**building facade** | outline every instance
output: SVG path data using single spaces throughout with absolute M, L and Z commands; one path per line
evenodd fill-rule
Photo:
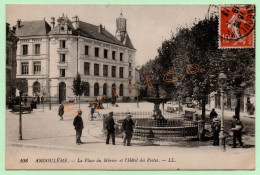
M 14 32 L 10 28 L 10 24 L 6 23 L 6 102 L 15 97 L 16 91 L 15 85 L 16 73 L 16 44 L 18 40 L 15 36 Z
M 17 22 L 16 36 L 20 38 L 17 47 L 17 78 L 26 78 L 28 81 L 28 96 L 33 96 L 42 95 L 48 98 L 50 96 L 52 101 L 69 101 L 75 98 L 72 89 L 73 79 L 78 72 L 81 75 L 82 81 L 85 81 L 85 90 L 81 100 L 87 100 L 102 96 L 110 98 L 116 95 L 120 98 L 125 97 L 134 97 L 128 84 L 129 81 L 135 82 L 135 54 L 136 50 L 133 46 L 126 30 L 126 20 L 122 14 L 116 19 L 117 30 L 115 36 L 108 32 L 102 25 L 96 26 L 79 20 L 77 16 L 73 17 L 71 22 L 67 16 L 58 17 L 57 24 L 54 17 L 52 17 L 50 26 L 45 20 L 23 22 L 19 19 Z

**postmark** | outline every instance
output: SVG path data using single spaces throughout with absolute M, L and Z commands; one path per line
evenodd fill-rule
M 219 48 L 254 48 L 254 40 L 255 18 L 255 6 L 253 5 L 222 5 L 224 6 L 220 6 L 219 11 L 220 12 L 219 17 Z

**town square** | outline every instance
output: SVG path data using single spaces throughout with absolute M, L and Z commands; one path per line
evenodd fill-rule
M 80 169 L 113 170 L 250 170 L 255 168 L 255 30 L 255 5 L 249 5 L 100 5 L 10 5 L 6 6 L 6 162 L 6 169 Z M 33 16 L 26 13 L 29 9 L 37 15 Z M 48 9 L 48 14 L 42 11 Z

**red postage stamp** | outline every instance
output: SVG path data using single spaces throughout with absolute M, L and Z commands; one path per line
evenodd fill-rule
M 226 6 L 220 6 L 219 25 L 219 48 L 254 48 L 254 38 L 255 18 L 255 6 L 253 5 L 240 5 L 234 6 L 228 5 Z

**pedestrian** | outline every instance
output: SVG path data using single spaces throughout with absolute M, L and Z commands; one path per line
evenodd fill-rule
M 43 94 L 41 97 L 41 104 L 43 104 L 44 100 Z
M 31 101 L 31 109 L 36 109 L 37 107 L 35 100 L 35 99 L 34 97 Z
M 83 121 L 81 115 L 82 115 L 82 111 L 80 110 L 78 110 L 78 114 L 74 119 L 73 124 L 75 128 L 76 132 L 76 144 L 79 145 L 83 143 L 81 140 L 82 131 L 84 128 L 84 126 Z
M 24 99 L 24 103 L 26 107 L 27 105 L 27 97 L 25 95 Z
M 109 144 L 110 136 L 111 134 L 112 138 L 112 142 L 114 146 L 115 144 L 115 126 L 114 128 L 115 123 L 113 117 L 113 112 L 109 112 L 109 114 L 106 119 L 106 123 L 105 127 L 107 131 L 106 145 L 107 144 Z
M 217 117 L 216 117 L 212 120 L 212 124 L 211 126 L 213 134 L 213 141 L 214 139 L 213 143 L 213 146 L 219 146 L 219 139 L 220 125 L 219 121 Z
M 64 109 L 64 105 L 61 103 L 58 110 L 58 115 L 60 116 L 60 120 L 63 120 Z
M 233 116 L 232 124 L 233 138 L 233 144 L 232 148 L 236 148 L 236 139 L 237 139 L 241 147 L 243 147 L 242 136 L 241 137 L 241 132 L 243 129 L 243 125 L 242 123 L 239 119 L 239 117 L 235 115 L 236 116 Z
M 94 118 L 95 106 L 93 105 L 90 112 L 91 116 L 91 120 L 95 119 Z
M 125 147 L 125 145 L 127 140 L 127 146 L 130 146 L 130 143 L 132 138 L 133 132 L 133 128 L 135 124 L 134 123 L 132 119 L 130 118 L 132 117 L 130 113 L 131 112 L 127 113 L 126 119 L 124 119 L 122 124 L 122 128 L 124 132 L 124 139 L 123 143 Z
M 40 98 L 38 94 L 37 99 L 37 104 L 40 104 Z
M 210 114 L 210 119 L 211 121 L 216 117 L 219 115 L 216 113 L 214 108 L 212 108 L 212 110 Z

